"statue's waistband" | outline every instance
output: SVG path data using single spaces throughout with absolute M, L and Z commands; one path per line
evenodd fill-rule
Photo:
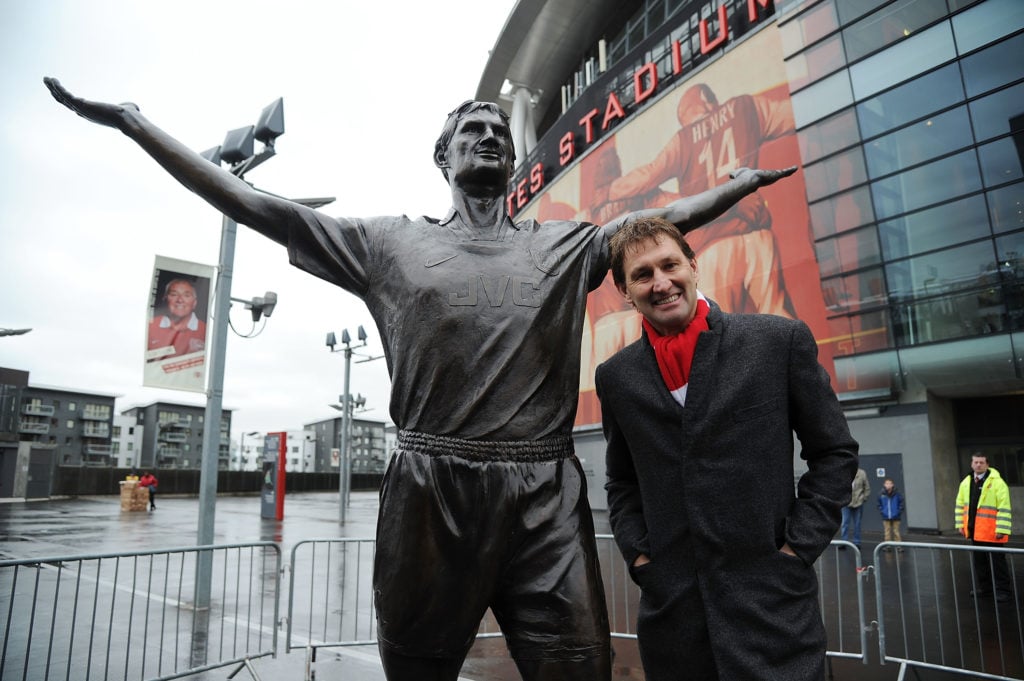
M 416 431 L 400 430 L 398 434 L 398 446 L 400 450 L 431 456 L 454 456 L 473 461 L 535 462 L 554 461 L 570 457 L 575 453 L 572 437 L 559 437 L 536 441 L 522 440 L 503 441 L 471 440 L 448 436 L 435 435 Z

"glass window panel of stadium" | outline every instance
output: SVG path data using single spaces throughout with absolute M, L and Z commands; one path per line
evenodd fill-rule
M 1024 3 L 1011 0 L 896 1 L 779 2 L 781 29 L 807 186 L 812 228 L 826 302 L 835 324 L 845 316 L 857 331 L 877 327 L 890 346 L 904 346 L 1024 329 L 1024 106 Z

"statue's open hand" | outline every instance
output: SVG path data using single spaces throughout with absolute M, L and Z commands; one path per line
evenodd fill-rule
M 787 177 L 795 173 L 798 168 L 797 166 L 792 166 L 782 169 L 762 169 L 740 168 L 730 173 L 730 177 L 737 178 L 746 174 L 754 174 L 757 178 L 758 182 L 758 186 L 766 186 L 772 184 L 780 179 Z
M 129 102 L 117 104 L 90 101 L 74 96 L 54 78 L 44 76 L 44 83 L 56 100 L 79 115 L 93 122 L 111 127 L 120 128 L 124 118 L 124 114 L 127 109 L 138 111 L 137 105 Z

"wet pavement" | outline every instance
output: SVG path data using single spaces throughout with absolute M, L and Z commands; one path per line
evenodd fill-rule
M 198 500 L 194 497 L 158 497 L 155 512 L 121 512 L 117 496 L 0 503 L 0 560 L 9 560 L 151 550 L 195 546 L 198 526 Z M 294 544 L 305 540 L 331 538 L 373 538 L 377 508 L 377 492 L 355 492 L 343 526 L 339 521 L 338 493 L 300 493 L 287 497 L 284 521 L 261 519 L 259 496 L 218 496 L 216 507 L 215 544 L 273 541 L 281 545 L 283 560 L 287 562 Z M 251 661 L 251 670 L 263 680 L 344 679 L 348 681 L 380 681 L 384 678 L 375 646 L 320 650 L 316 661 L 310 664 L 302 650 L 285 653 L 281 644 L 276 658 L 264 657 Z M 514 681 L 520 678 L 501 638 L 478 640 L 464 666 L 461 678 L 467 681 Z M 868 635 L 869 665 L 865 665 L 858 659 L 830 658 L 830 678 L 842 681 L 894 681 L 899 678 L 899 667 L 894 664 L 879 665 L 877 636 Z M 635 641 L 616 638 L 613 643 L 615 654 L 614 680 L 643 679 Z M 191 676 L 202 681 L 225 679 L 237 671 L 234 678 L 245 679 L 253 675 L 249 671 L 230 667 Z M 928 681 L 942 681 L 966 676 L 919 669 L 913 677 Z M 607 514 L 598 510 L 594 515 L 597 533 L 608 533 Z M 852 602 L 825 603 L 826 611 L 833 608 L 856 612 L 856 597 Z M 874 604 L 869 597 L 867 604 L 867 621 L 874 619 Z M 868 542 L 864 543 L 863 561 L 873 561 Z M 921 541 L 934 541 L 932 537 L 920 537 Z M 835 553 L 837 561 L 844 554 Z

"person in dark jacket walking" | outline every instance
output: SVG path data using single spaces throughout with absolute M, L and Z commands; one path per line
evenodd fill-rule
M 816 358 L 816 342 L 804 322 L 763 314 L 726 314 L 697 290 L 697 257 L 679 231 L 660 219 L 638 219 L 626 224 L 610 242 L 613 278 L 619 291 L 643 316 L 644 336 L 597 367 L 596 380 L 607 444 L 608 515 L 618 545 L 641 592 L 637 636 L 647 681 L 712 681 L 742 679 L 765 681 L 821 681 L 825 676 L 826 635 L 819 608 L 814 563 L 838 529 L 842 507 L 849 502 L 859 451 L 825 371 Z M 794 432 L 808 467 L 794 492 Z
M 883 484 L 883 488 L 878 498 L 878 507 L 883 522 L 884 536 L 884 542 L 901 542 L 900 524 L 902 514 L 904 510 L 904 497 L 897 489 L 893 480 L 886 478 Z

